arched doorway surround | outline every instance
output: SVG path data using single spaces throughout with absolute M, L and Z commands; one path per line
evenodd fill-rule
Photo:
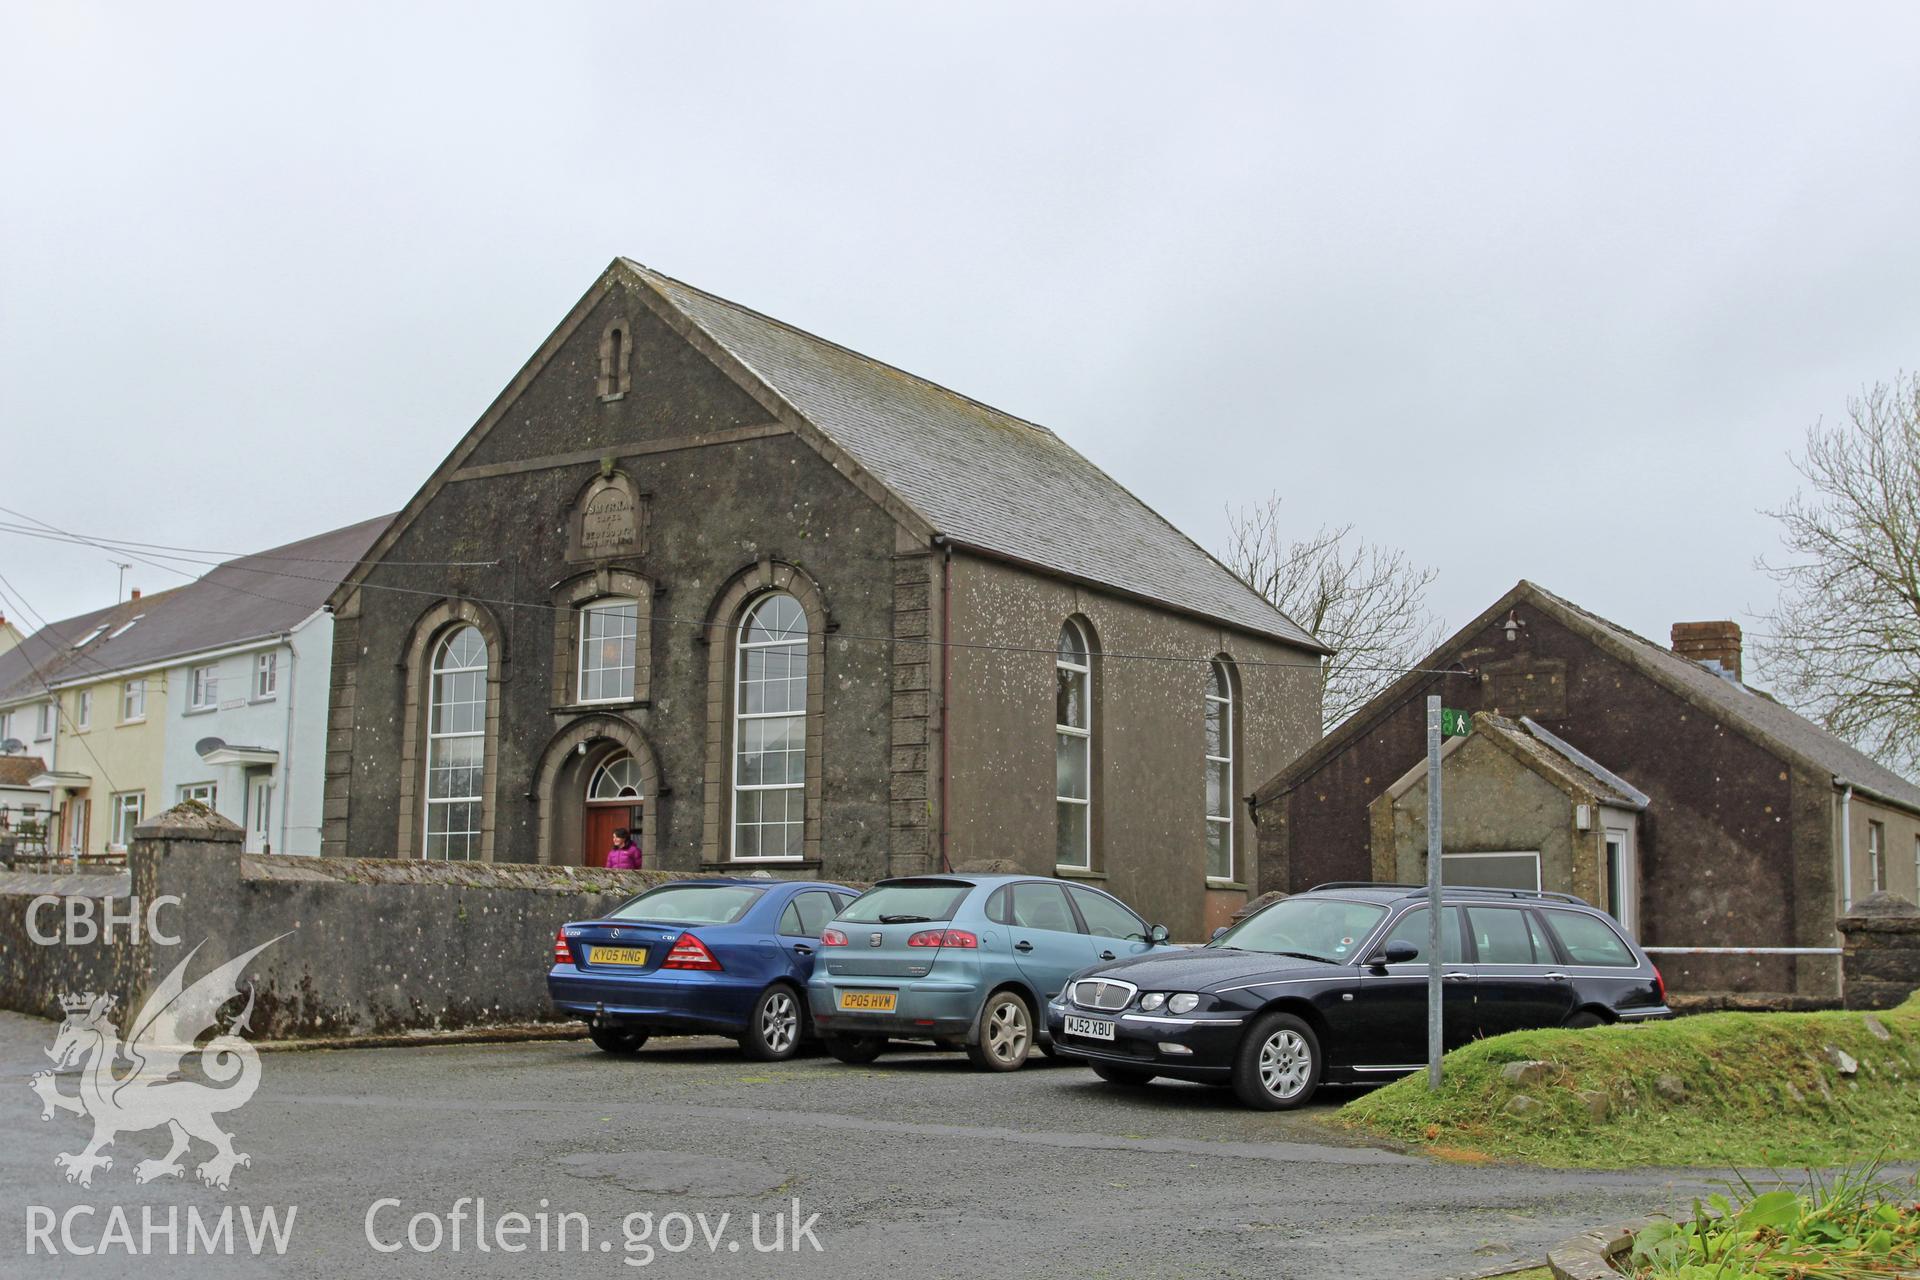
M 657 852 L 664 847 L 666 830 L 656 758 L 644 735 L 625 718 L 611 713 L 579 717 L 558 732 L 543 751 L 535 777 L 534 796 L 539 807 L 537 861 L 550 864 L 583 865 L 587 848 L 590 811 L 599 811 L 598 820 L 613 825 L 633 825 L 604 816 L 606 810 L 640 811 L 642 827 L 639 839 L 649 869 L 660 865 Z

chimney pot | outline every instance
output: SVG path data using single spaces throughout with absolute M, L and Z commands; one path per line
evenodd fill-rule
M 1674 653 L 1695 662 L 1715 664 L 1735 680 L 1743 680 L 1742 661 L 1742 630 L 1736 622 L 1726 621 L 1682 622 L 1673 624 L 1671 631 L 1671 645 Z
M 140 588 L 133 588 L 130 592 L 130 602 L 140 600 L 142 594 Z

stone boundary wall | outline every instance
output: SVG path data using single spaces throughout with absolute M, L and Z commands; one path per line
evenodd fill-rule
M 1839 919 L 1838 926 L 1845 939 L 1842 961 L 1844 1006 L 1849 1009 L 1887 1009 L 1898 1005 L 1920 987 L 1920 908 L 1900 897 L 1881 892 L 1856 902 L 1849 914 Z
M 160 931 L 180 940 L 168 945 L 118 922 L 112 937 L 41 944 L 28 937 L 27 914 L 43 884 L 0 885 L 0 1007 L 58 1019 L 62 994 L 110 992 L 122 1029 L 151 986 L 198 949 L 187 969 L 188 982 L 256 945 L 275 939 L 245 973 L 255 997 L 250 1034 L 263 1039 L 358 1035 L 553 1020 L 544 983 L 556 930 L 566 920 L 599 917 L 643 889 L 690 875 L 518 864 L 440 863 L 391 859 L 321 858 L 242 854 L 240 829 L 211 814 L 179 809 L 138 830 L 126 876 L 101 876 L 80 895 L 97 923 L 109 899 L 121 920 L 167 895 L 181 899 L 156 915 Z M 67 895 L 37 912 L 42 935 L 62 929 Z

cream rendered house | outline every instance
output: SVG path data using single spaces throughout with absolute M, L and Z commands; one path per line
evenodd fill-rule
M 49 625 L 0 657 L 0 724 L 46 767 L 30 784 L 48 795 L 54 817 L 47 848 L 58 853 L 96 855 L 123 850 L 141 820 L 186 800 L 198 800 L 245 828 L 249 851 L 317 853 L 333 618 L 322 608 L 327 595 L 388 522 L 382 517 L 226 563 L 191 584 Z

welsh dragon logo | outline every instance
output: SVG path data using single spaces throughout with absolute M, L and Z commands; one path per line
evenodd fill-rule
M 181 1157 L 189 1154 L 192 1138 L 213 1146 L 213 1156 L 196 1166 L 196 1175 L 210 1187 L 228 1188 L 234 1168 L 252 1163 L 214 1119 L 245 1104 L 257 1090 L 261 1066 L 256 1049 L 239 1034 L 248 1030 L 254 1002 L 250 985 L 246 1007 L 218 1032 L 220 1008 L 239 996 L 238 977 L 252 960 L 280 937 L 251 949 L 188 985 L 183 978 L 198 945 L 145 998 L 124 1041 L 110 1016 L 113 997 L 86 993 L 61 998 L 65 1019 L 48 1054 L 56 1068 L 34 1074 L 30 1085 L 41 1100 L 43 1122 L 60 1110 L 93 1120 L 93 1137 L 82 1151 L 55 1156 L 68 1181 L 90 1187 L 95 1170 L 112 1170 L 113 1159 L 102 1152 L 121 1134 L 166 1126 L 173 1145 L 162 1158 L 141 1160 L 134 1168 L 135 1181 L 143 1184 L 163 1176 L 184 1177 Z M 82 1065 L 77 1096 L 58 1092 L 55 1072 Z M 182 1067 L 189 1057 L 196 1059 L 201 1080 L 183 1078 Z M 203 1044 L 194 1043 L 210 1029 L 217 1033 Z

